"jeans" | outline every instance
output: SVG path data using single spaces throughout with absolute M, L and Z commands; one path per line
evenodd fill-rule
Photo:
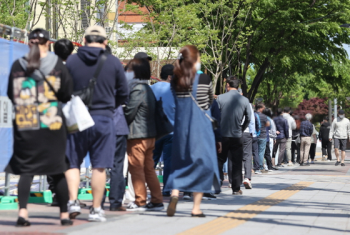
M 259 159 L 259 169 L 262 170 L 264 169 L 264 158 L 266 146 L 266 138 L 262 139 L 258 139 L 258 143 Z
M 247 178 L 251 180 L 252 168 L 252 141 L 253 139 L 250 133 L 243 133 L 243 162 L 244 174 L 244 178 Z
M 116 139 L 116 150 L 114 156 L 114 161 L 113 168 L 111 168 L 110 173 L 110 192 L 109 197 L 110 207 L 117 207 L 117 208 L 122 206 L 123 197 L 125 192 L 125 181 L 123 173 L 123 170 L 125 157 L 127 141 L 127 136 L 125 135 L 119 135 Z
M 156 141 L 155 146 L 155 148 L 153 152 L 154 168 L 155 168 L 159 161 L 162 154 L 163 154 L 164 167 L 163 170 L 163 193 L 169 193 L 164 191 L 170 172 L 171 168 L 171 158 L 172 150 L 173 134 L 169 134 Z
M 331 153 L 332 147 L 332 142 L 327 139 L 328 140 L 322 140 L 322 155 L 324 156 L 328 155 L 328 159 L 327 157 L 328 160 L 332 160 L 332 151 Z
M 222 167 L 225 162 L 227 158 L 231 164 L 229 164 L 229 174 L 231 174 L 232 183 L 232 191 L 235 192 L 239 191 L 243 180 L 242 177 L 242 172 L 243 150 L 243 143 L 242 138 L 227 137 L 223 137 L 222 140 L 222 154 L 220 154 L 219 163 L 219 169 L 222 169 Z
M 253 137 L 252 147 L 253 161 L 253 165 L 254 163 L 253 167 L 255 167 L 252 169 L 256 170 L 259 170 L 260 166 L 259 152 L 258 145 L 258 139 L 257 137 Z

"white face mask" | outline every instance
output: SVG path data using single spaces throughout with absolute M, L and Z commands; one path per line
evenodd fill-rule
M 339 118 L 342 119 L 346 116 L 344 115 L 339 115 Z
M 199 62 L 195 64 L 195 67 L 196 71 L 200 71 L 201 69 L 201 63 Z
M 128 71 L 126 73 L 125 71 L 126 80 L 128 81 L 132 80 L 135 76 L 133 71 L 129 71 L 131 72 Z

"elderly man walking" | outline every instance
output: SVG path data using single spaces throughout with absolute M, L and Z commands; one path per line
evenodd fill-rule
M 345 118 L 345 114 L 344 110 L 339 110 L 337 119 L 333 121 L 329 135 L 329 141 L 332 141 L 333 136 L 334 138 L 334 145 L 335 153 L 337 160 L 337 161 L 334 166 L 338 166 L 340 164 L 342 165 L 340 166 L 345 166 L 345 157 L 346 143 L 350 136 L 350 123 L 349 119 Z M 341 160 L 340 162 L 339 150 L 340 148 L 341 154 Z
M 311 144 L 311 136 L 313 133 L 313 126 L 311 122 L 309 121 L 312 119 L 312 115 L 309 113 L 305 115 L 306 120 L 301 123 L 300 128 L 300 136 L 301 140 L 300 153 L 300 166 L 310 166 L 309 162 L 308 164 L 307 162 L 309 154 L 309 152 Z

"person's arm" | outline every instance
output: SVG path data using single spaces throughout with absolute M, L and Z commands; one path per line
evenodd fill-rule
M 128 124 L 129 126 L 135 118 L 138 111 L 139 107 L 143 101 L 145 97 L 145 91 L 142 87 L 142 85 L 136 85 L 130 94 L 130 98 L 124 110 L 125 117 Z
M 116 85 L 115 89 L 116 89 L 115 103 L 115 107 L 117 107 L 126 103 L 127 100 L 129 95 L 129 91 L 128 84 L 126 79 L 124 70 L 121 63 L 118 59 L 114 57 L 116 60 L 117 61 L 115 65 L 116 65 Z
M 252 136 L 253 136 L 254 133 L 255 135 L 255 118 L 253 110 L 250 104 L 249 105 L 251 113 L 251 119 L 249 125 L 249 131 Z
M 334 120 L 331 125 L 330 131 L 329 134 L 329 140 L 331 141 L 333 137 L 335 124 L 335 120 Z
M 284 124 L 284 129 L 285 137 L 288 138 L 289 138 L 289 125 L 287 120 L 285 119 L 284 118 L 285 126 Z
M 213 89 L 212 82 L 210 82 L 208 92 L 209 101 L 209 105 L 211 105 L 213 103 L 214 97 Z
M 250 106 L 249 102 L 247 101 L 245 106 L 244 115 L 244 119 L 245 119 L 243 124 L 242 127 L 243 132 L 248 126 L 250 122 L 251 116 L 251 110 L 249 106 Z
M 292 117 L 290 117 L 292 121 L 291 122 L 291 129 L 294 130 L 296 129 L 296 122 L 294 118 Z

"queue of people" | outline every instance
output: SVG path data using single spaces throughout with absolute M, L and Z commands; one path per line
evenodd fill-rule
M 80 181 L 80 167 L 85 157 L 89 153 L 92 169 L 91 185 L 93 198 L 88 220 L 96 222 L 106 221 L 103 205 L 107 170 L 110 174 L 109 211 L 164 211 L 163 197 L 171 197 L 166 214 L 174 217 L 181 192 L 193 199 L 192 217 L 205 217 L 200 206 L 202 199 L 215 200 L 224 181 L 223 166 L 227 161 L 229 181 L 233 195 L 242 195 L 241 184 L 247 189 L 252 189 L 252 171 L 256 174 L 267 173 L 298 162 L 302 166 L 308 166 L 309 154 L 313 163 L 315 155 L 316 133 L 311 114 L 306 114 L 306 120 L 300 123 L 299 118 L 292 118 L 290 108 L 278 109 L 276 117 L 263 103 L 252 104 L 243 95 L 238 77 L 230 76 L 226 81 L 226 93 L 219 95 L 215 101 L 210 77 L 201 72 L 200 53 L 196 47 L 189 45 L 181 48 L 174 65 L 167 64 L 162 67 L 160 76 L 162 80 L 151 86 L 148 81 L 151 77 L 150 56 L 143 52 L 137 53 L 123 69 L 122 62 L 109 51 L 106 31 L 101 26 L 92 26 L 86 29 L 83 46 L 78 49 L 76 54 L 72 54 L 74 48 L 70 40 L 62 39 L 54 44 L 55 54 L 49 52 L 49 33 L 42 29 L 35 29 L 29 35 L 30 53 L 14 62 L 9 76 L 8 95 L 15 107 L 16 117 L 14 121 L 14 152 L 5 172 L 21 175 L 18 185 L 19 212 L 16 226 L 23 227 L 29 226 L 27 203 L 34 175 L 47 175 L 50 187 L 60 208 L 60 218 L 62 226 L 72 225 L 74 219 L 81 214 L 81 204 L 77 198 Z M 320 133 L 323 153 L 331 160 L 331 145 L 333 137 L 337 160 L 336 165 L 344 165 L 346 140 L 350 137 L 350 122 L 344 115 L 344 111 L 340 110 L 338 119 L 331 124 L 324 120 Z M 65 126 L 65 118 L 62 112 L 62 104 L 68 102 L 72 95 L 78 95 L 88 88 L 92 88 L 91 98 L 86 104 L 95 125 L 81 132 L 67 133 Z M 124 207 L 125 181 L 123 171 L 125 152 L 128 157 L 128 168 L 135 193 L 135 201 Z M 158 138 L 155 118 L 159 102 L 174 131 Z M 154 169 L 162 156 L 164 164 L 164 181 L 162 190 Z M 152 195 L 148 202 L 147 187 Z

